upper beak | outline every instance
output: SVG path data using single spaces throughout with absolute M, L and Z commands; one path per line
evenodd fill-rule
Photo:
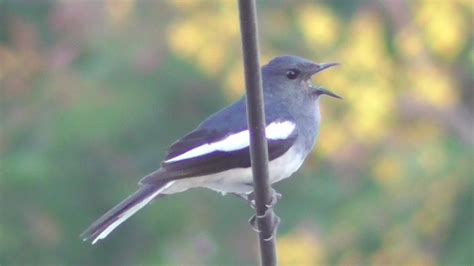
M 313 75 L 326 69 L 331 67 L 339 65 L 339 63 L 322 63 L 320 64 L 314 64 L 311 71 L 311 75 Z
M 317 88 L 315 92 L 316 92 L 316 96 L 317 94 L 318 96 L 323 94 L 336 98 L 341 99 L 343 98 L 338 95 L 334 93 L 329 90 L 322 87 L 318 87 L 320 88 Z

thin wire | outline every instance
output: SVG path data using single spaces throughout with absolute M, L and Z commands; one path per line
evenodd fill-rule
M 247 109 L 248 124 L 250 133 L 250 154 L 253 174 L 256 209 L 256 213 L 257 217 L 261 217 L 266 213 L 267 209 L 266 204 L 272 202 L 272 191 L 269 179 L 267 142 L 265 135 L 265 126 L 264 103 L 260 68 L 256 8 L 255 0 L 239 0 L 239 6 L 242 46 L 243 54 L 246 89 Z M 272 237 L 275 217 L 271 209 L 269 215 L 266 215 L 262 218 L 257 218 L 260 252 L 261 264 L 267 266 L 273 266 L 277 264 L 275 237 Z

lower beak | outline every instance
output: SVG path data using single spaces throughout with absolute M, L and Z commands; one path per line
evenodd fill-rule
M 326 69 L 335 66 L 339 65 L 339 63 L 323 63 L 319 64 L 314 64 L 314 67 L 311 72 L 311 75 L 313 75 Z
M 317 88 L 315 92 L 316 92 L 316 95 L 326 95 L 336 98 L 341 99 L 343 98 L 338 95 L 334 93 L 329 90 L 322 87 L 318 87 L 320 88 Z

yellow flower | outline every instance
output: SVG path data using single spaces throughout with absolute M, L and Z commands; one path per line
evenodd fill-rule
M 465 46 L 468 38 L 464 38 L 470 30 L 468 19 L 463 16 L 462 11 L 459 5 L 456 5 L 455 1 L 421 1 L 419 5 L 415 9 L 416 21 L 427 41 L 427 44 L 437 55 L 446 60 L 452 60 L 457 57 Z
M 278 239 L 277 249 L 279 264 L 283 266 L 287 265 L 291 266 L 298 265 L 304 266 L 308 265 L 323 265 L 325 260 L 325 251 L 323 246 L 316 236 L 307 230 L 299 230 L 299 231 L 286 235 Z
M 329 8 L 321 5 L 311 5 L 307 4 L 299 7 L 296 13 L 299 14 L 298 21 L 304 36 L 310 47 L 314 47 L 316 49 L 326 49 L 332 47 L 337 40 L 340 33 L 340 24 L 337 18 Z
M 384 33 L 382 28 L 383 22 L 375 12 L 364 11 L 357 15 L 352 23 L 349 35 L 350 37 L 342 51 L 342 59 L 344 63 L 344 68 L 346 68 L 353 72 L 364 71 L 368 71 L 372 73 L 391 73 L 389 55 L 385 49 Z
M 239 36 L 238 18 L 235 9 L 235 3 L 227 1 L 222 1 L 201 12 L 188 12 L 187 8 L 183 9 L 186 14 L 182 20 L 178 20 L 169 27 L 167 34 L 167 38 L 168 44 L 174 53 L 196 63 L 205 73 L 212 76 L 216 76 L 220 73 L 228 59 L 226 51 L 240 45 Z M 185 0 L 184 2 L 177 1 L 171 3 L 178 5 L 182 4 L 187 5 Z
M 353 109 L 347 114 L 346 119 L 348 124 L 353 125 L 352 129 L 356 138 L 363 142 L 371 142 L 379 140 L 382 137 L 391 129 L 389 127 L 392 122 L 392 116 L 394 108 L 394 101 L 393 92 L 387 84 L 386 84 L 380 80 L 372 82 L 355 84 L 350 89 L 355 91 L 354 94 L 356 95 L 351 98 L 347 98 L 351 103 Z
M 413 27 L 406 27 L 396 34 L 395 44 L 402 56 L 409 60 L 414 59 L 422 55 L 424 51 L 424 45 L 423 41 L 421 37 Z
M 195 54 L 198 63 L 204 71 L 208 74 L 215 75 L 219 73 L 222 69 L 225 59 L 226 54 L 225 51 L 225 47 L 217 43 L 211 42 L 204 46 L 203 46 L 199 52 Z
M 432 66 L 424 66 L 408 70 L 408 80 L 410 84 L 410 88 L 414 91 L 413 96 L 420 100 L 431 104 L 438 107 L 453 107 L 458 101 L 459 93 L 451 76 L 446 72 Z
M 168 33 L 168 43 L 171 47 L 176 53 L 181 54 L 186 57 L 190 57 L 199 51 L 199 49 L 205 42 L 204 36 L 202 35 L 198 25 L 195 25 L 192 21 L 177 24 L 170 26 Z

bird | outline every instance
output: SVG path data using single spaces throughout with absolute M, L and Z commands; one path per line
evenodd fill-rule
M 80 236 L 83 241 L 91 241 L 93 245 L 98 241 L 105 238 L 122 223 L 153 200 L 162 196 L 186 191 L 191 188 L 204 187 L 225 194 L 230 193 L 251 202 L 253 193 L 253 181 L 249 148 L 249 131 L 247 123 L 246 97 L 244 94 L 240 99 L 223 109 L 211 115 L 190 132 L 172 144 L 160 165 L 159 169 L 147 175 L 140 180 L 136 191 L 90 225 Z M 267 142 L 269 162 L 269 177 L 272 184 L 287 178 L 299 169 L 305 159 L 315 146 L 319 133 L 321 118 L 319 102 L 320 96 L 325 95 L 337 98 L 342 97 L 321 86 L 313 85 L 311 79 L 314 75 L 339 63 L 316 63 L 301 57 L 289 55 L 283 55 L 274 58 L 261 68 L 266 128 L 265 133 Z M 276 198 L 280 193 L 273 193 Z

